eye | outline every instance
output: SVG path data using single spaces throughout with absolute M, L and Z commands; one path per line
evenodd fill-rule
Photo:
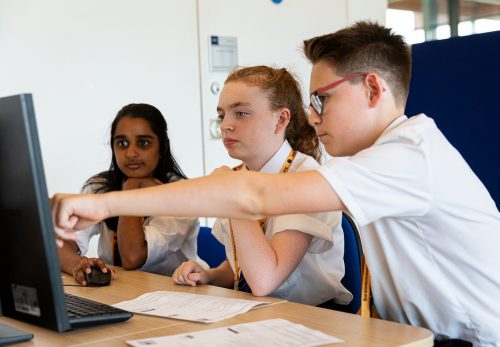
M 320 102 L 323 103 L 326 101 L 329 96 L 330 95 L 319 95 L 317 96 Z
M 123 139 L 115 141 L 115 146 L 116 146 L 120 148 L 124 148 L 128 146 L 128 142 L 129 141 Z
M 144 139 L 140 139 L 139 141 L 138 139 L 138 143 L 139 147 L 147 147 L 149 146 L 151 142 L 148 140 Z
M 217 117 L 220 122 L 224 119 L 224 114 L 218 114 L 218 117 Z
M 243 118 L 247 116 L 248 115 L 250 114 L 248 112 L 240 111 L 235 111 L 235 113 L 234 113 L 237 118 Z

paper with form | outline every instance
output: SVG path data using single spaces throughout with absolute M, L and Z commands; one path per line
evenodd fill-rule
M 135 313 L 149 315 L 165 317 L 176 319 L 194 321 L 206 323 L 214 322 L 229 318 L 248 311 L 253 308 L 271 304 L 266 302 L 221 297 L 186 293 L 167 291 L 157 291 L 144 294 L 133 300 L 125 301 L 112 305 L 119 308 Z
M 154 345 L 155 347 L 170 346 L 188 347 L 209 346 L 219 346 L 272 347 L 309 347 L 335 343 L 341 343 L 343 340 L 283 319 L 272 319 L 255 322 L 240 324 L 222 328 L 218 328 L 195 332 L 191 333 L 127 341 L 128 344 L 134 347 L 141 347 Z

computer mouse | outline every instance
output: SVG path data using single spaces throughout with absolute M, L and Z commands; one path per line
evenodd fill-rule
M 103 273 L 99 267 L 91 267 L 91 273 L 84 272 L 85 277 L 85 281 L 86 281 L 88 286 L 102 286 L 109 285 L 111 280 L 111 270 L 107 269 L 109 270 L 105 273 L 104 272 Z

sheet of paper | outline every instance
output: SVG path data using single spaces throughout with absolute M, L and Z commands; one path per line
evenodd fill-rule
M 126 342 L 133 347 L 141 347 L 154 345 L 155 347 L 172 346 L 186 347 L 211 346 L 223 347 L 228 346 L 262 347 L 301 347 L 318 346 L 326 344 L 339 343 L 343 342 L 343 340 L 283 319 L 272 319 L 266 320 L 229 326 L 229 327 L 210 329 L 186 334 L 182 334 L 145 339 L 131 340 Z
M 114 306 L 134 313 L 165 317 L 176 319 L 194 321 L 206 323 L 214 322 L 229 318 L 248 311 L 253 308 L 271 304 L 267 302 L 228 298 L 213 296 L 167 291 L 157 291 L 144 294 L 133 300 L 125 301 L 112 305 Z

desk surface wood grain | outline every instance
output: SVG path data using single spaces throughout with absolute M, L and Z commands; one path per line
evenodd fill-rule
M 127 340 L 170 335 L 274 318 L 282 318 L 334 336 L 344 340 L 346 342 L 334 346 L 368 346 L 372 347 L 405 346 L 433 346 L 433 335 L 429 330 L 377 319 L 365 318 L 355 315 L 290 302 L 286 302 L 273 298 L 257 298 L 249 294 L 207 285 L 192 287 L 175 285 L 169 277 L 136 271 L 126 271 L 116 267 L 116 276 L 110 285 L 105 287 L 91 287 L 65 286 L 65 292 L 108 304 L 112 304 L 125 300 L 133 299 L 146 292 L 165 290 L 272 302 L 272 304 L 220 322 L 208 324 L 183 321 L 135 314 L 128 322 L 79 329 L 64 333 L 58 333 L 39 327 L 5 317 L 0 317 L 0 322 L 34 333 L 34 340 L 14 346 L 56 347 L 61 346 L 127 346 Z M 76 283 L 71 276 L 63 274 L 63 283 L 72 285 Z

